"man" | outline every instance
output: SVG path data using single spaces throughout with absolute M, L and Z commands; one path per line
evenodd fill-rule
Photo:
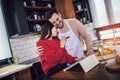
M 87 33 L 87 31 L 86 31 L 84 26 L 83 26 L 81 22 L 74 18 L 68 19 L 63 19 L 60 13 L 59 13 L 55 10 L 51 10 L 46 13 L 45 18 L 49 20 L 52 24 L 58 28 L 59 34 L 58 36 L 60 40 L 62 36 L 66 36 L 67 40 L 66 46 L 65 47 L 69 54 L 70 54 L 74 57 L 84 57 L 84 55 L 81 43 L 80 40 L 81 42 L 81 36 L 83 40 L 84 39 L 85 42 L 87 47 L 87 51 L 86 55 L 89 55 L 95 52 L 93 52 L 93 47 L 91 38 Z M 43 50 L 42 46 L 41 46 L 37 48 L 37 53 L 41 55 L 42 55 L 43 51 L 44 53 L 44 48 Z

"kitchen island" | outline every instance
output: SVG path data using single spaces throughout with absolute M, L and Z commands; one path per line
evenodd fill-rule
M 89 71 L 90 72 L 85 73 L 81 70 L 79 69 L 75 69 L 78 71 L 73 70 L 69 71 L 61 71 L 57 73 L 51 77 L 51 80 L 120 80 L 120 71 L 113 71 L 106 69 L 105 64 L 98 64 L 96 67 Z

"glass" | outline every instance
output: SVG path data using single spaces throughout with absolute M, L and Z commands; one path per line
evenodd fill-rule
M 8 62 L 8 64 L 11 65 L 12 63 L 11 59 L 9 57 Z
M 104 58 L 103 49 L 104 51 L 104 45 L 102 40 L 101 40 L 97 42 L 97 48 L 99 52 L 102 59 L 100 61 L 101 64 L 105 64 L 106 62 Z
M 119 57 L 120 55 L 120 45 L 116 45 L 115 47 L 116 53 Z
M 18 64 L 19 60 L 19 57 L 18 56 L 14 56 L 13 55 L 12 60 L 14 63 L 14 64 Z

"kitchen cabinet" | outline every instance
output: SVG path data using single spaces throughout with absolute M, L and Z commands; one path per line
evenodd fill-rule
M 30 69 L 31 68 L 27 68 L 27 69 L 21 71 L 17 73 L 16 72 L 16 76 L 17 80 L 32 80 Z
M 51 9 L 55 9 L 55 4 L 53 0 L 23 0 L 23 4 L 25 12 L 26 18 L 27 16 L 27 20 L 29 27 L 29 31 L 32 32 L 38 32 L 39 34 L 42 25 L 48 20 L 45 19 L 45 15 L 46 11 L 50 10 Z
M 23 5 L 23 1 L 21 0 L 1 0 L 2 10 L 4 18 L 4 19 L 8 33 L 9 33 L 9 37 L 10 36 L 17 34 L 21 34 L 20 35 L 24 34 L 28 34 L 29 32 L 28 24 L 26 18 Z
M 92 19 L 90 10 L 88 0 L 55 0 L 55 4 L 57 9 L 61 14 L 63 18 L 67 19 L 68 18 L 76 18 L 82 22 L 84 24 L 91 22 L 92 22 Z
M 84 24 L 91 22 L 92 22 L 92 19 L 89 5 L 88 0 L 73 0 L 73 4 L 75 12 L 76 18 L 82 22 Z
M 16 73 L 10 75 L 6 77 L 0 79 L 1 80 L 32 80 L 31 73 L 30 74 L 30 69 L 28 67 L 27 69 L 20 71 Z
M 72 0 L 55 0 L 55 3 L 57 11 L 61 13 L 61 14 L 64 19 L 71 18 L 75 18 L 75 14 Z
M 2 2 L 3 11 L 6 24 L 6 26 L 8 29 L 9 36 L 11 36 L 15 34 L 21 34 L 19 35 L 23 34 L 36 33 L 40 33 L 41 28 L 43 24 L 47 21 L 45 18 L 45 12 L 51 9 L 57 9 L 57 11 L 61 13 L 62 17 L 67 19 L 68 18 L 76 18 L 82 22 L 83 24 L 85 23 L 92 22 L 91 14 L 90 11 L 89 7 L 88 0 L 1 0 Z M 78 2 L 81 3 L 81 9 L 77 9 L 76 6 L 77 3 L 78 5 Z
M 3 17 L 2 8 L 0 4 L 0 66 L 4 65 L 8 60 L 6 60 L 12 57 L 12 54 L 9 42 L 8 37 L 8 36 L 5 24 Z M 0 1 L 0 3 L 1 3 L 1 2 Z
M 52 1 L 50 0 L 1 0 L 4 16 L 6 25 L 6 26 L 10 37 L 11 36 L 17 34 L 22 35 L 24 34 L 35 33 L 33 32 L 37 33 L 35 32 L 39 33 L 40 30 L 42 25 L 48 20 L 45 20 L 44 15 L 45 17 L 45 12 L 51 9 L 55 9 L 55 5 L 53 0 Z

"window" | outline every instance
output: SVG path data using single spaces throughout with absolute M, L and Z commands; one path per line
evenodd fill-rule
M 105 39 L 116 38 L 120 37 L 120 28 L 117 28 L 108 30 L 101 31 L 99 32 L 100 36 L 100 39 Z
M 98 28 L 96 28 L 96 29 L 98 40 L 102 39 L 103 40 L 115 40 L 119 41 L 120 39 L 120 23 L 116 24 L 114 24 L 102 27 Z

